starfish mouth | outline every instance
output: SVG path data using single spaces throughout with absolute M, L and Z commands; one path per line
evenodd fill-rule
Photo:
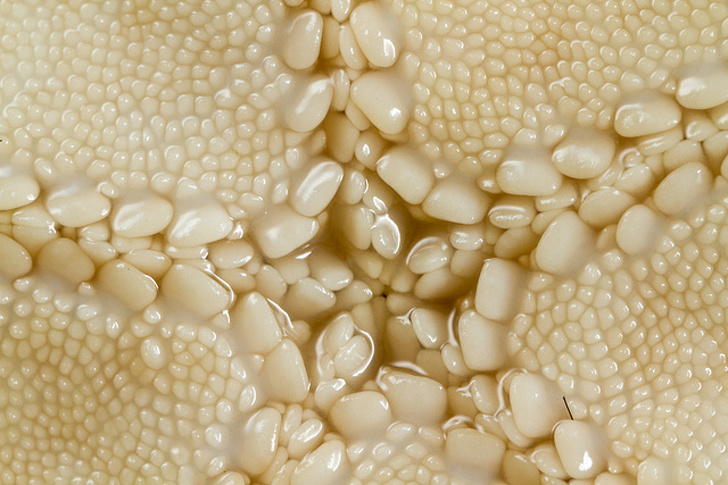
M 0 483 L 114 483 L 315 484 L 366 483 L 651 484 L 722 483 L 728 473 L 725 314 L 728 303 L 728 7 L 721 1 L 566 2 L 559 0 L 381 0 L 27 1 L 0 1 Z

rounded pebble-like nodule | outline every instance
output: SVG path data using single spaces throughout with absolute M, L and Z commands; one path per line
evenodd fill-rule
M 266 354 L 275 348 L 280 342 L 283 336 L 282 330 L 268 301 L 259 293 L 253 292 L 237 301 L 230 313 L 233 330 L 240 338 L 240 343 L 247 351 L 262 354 Z
M 641 462 L 638 467 L 637 476 L 638 485 L 675 485 L 677 482 L 675 475 L 675 467 L 673 462 L 667 459 L 654 456 L 650 456 Z
M 384 4 L 377 1 L 370 1 L 359 4 L 350 14 L 350 25 L 359 46 L 371 65 L 381 68 L 385 68 L 393 66 L 400 55 L 403 43 L 401 29 L 397 20 L 389 9 Z
M 211 482 L 215 485 L 247 485 L 247 477 L 244 477 L 242 473 L 236 472 L 227 472 L 216 478 L 214 482 Z
M 585 179 L 595 177 L 604 172 L 610 164 L 615 153 L 616 143 L 613 137 L 603 131 L 590 128 L 581 128 L 577 127 L 570 130 L 566 137 L 555 147 L 552 157 L 555 168 L 564 175 L 578 179 Z
M 522 267 L 515 263 L 501 258 L 490 258 L 485 261 L 481 269 L 476 289 L 475 302 L 475 308 L 479 313 L 487 318 L 500 321 L 506 321 L 512 318 L 517 311 L 526 274 Z
M 499 187 L 503 192 L 514 195 L 543 196 L 555 194 L 563 182 L 563 176 L 556 169 L 552 162 L 544 151 L 527 147 L 514 146 L 508 149 L 503 161 L 498 167 L 496 174 L 496 180 Z
M 258 475 L 265 471 L 273 460 L 277 449 L 282 419 L 280 412 L 270 407 L 266 407 L 258 411 L 249 418 L 242 429 L 239 455 L 237 459 L 242 469 L 253 476 Z
M 502 368 L 508 362 L 508 356 L 505 351 L 508 326 L 483 317 L 474 311 L 470 310 L 462 314 L 458 321 L 458 334 L 464 362 L 470 370 L 487 372 Z
M 713 175 L 707 167 L 699 162 L 689 162 L 677 168 L 663 179 L 654 191 L 653 198 L 655 205 L 659 210 L 668 215 L 675 215 L 690 209 L 703 197 L 707 196 L 713 181 Z
M 288 35 L 284 42 L 282 50 L 282 55 L 284 60 L 290 67 L 300 70 L 307 69 L 313 66 L 318 59 L 322 44 L 324 20 L 320 13 L 312 10 L 303 10 L 293 18 Z
M 549 436 L 553 431 L 554 427 L 558 421 L 569 418 L 567 409 L 562 399 L 562 395 L 556 385 L 538 374 L 521 373 L 514 376 L 511 380 L 509 390 L 514 421 L 520 432 L 530 438 L 541 438 Z
M 30 255 L 24 247 L 10 237 L 4 234 L 0 234 L 0 271 L 7 277 L 14 279 L 27 274 L 32 269 L 33 263 Z
M 635 481 L 633 477 L 627 473 L 623 473 L 615 474 L 607 472 L 603 472 L 596 477 L 594 481 L 594 485 L 634 485 Z
M 447 315 L 432 309 L 422 308 L 416 308 L 410 313 L 410 318 L 415 334 L 423 347 L 433 349 L 439 349 L 445 342 L 447 338 Z
M 428 216 L 444 221 L 463 224 L 474 224 L 483 220 L 490 205 L 490 198 L 470 181 L 453 175 L 436 183 L 422 204 L 422 209 Z
M 535 260 L 541 270 L 560 275 L 572 273 L 580 268 L 584 263 L 589 255 L 593 253 L 596 236 L 593 230 L 579 218 L 577 214 L 571 211 L 567 211 L 558 216 L 551 222 L 542 236 L 535 250 Z
M 160 286 L 161 294 L 177 305 L 203 318 L 209 318 L 225 310 L 230 304 L 231 296 L 226 288 L 215 279 L 201 270 L 186 264 L 174 264 L 162 279 Z
M 154 235 L 164 230 L 172 220 L 173 212 L 173 206 L 168 200 L 156 195 L 140 194 L 127 197 L 115 202 L 111 215 L 111 227 L 116 234 L 125 237 L 141 237 Z
M 676 99 L 683 107 L 695 110 L 703 110 L 713 108 L 728 101 L 728 66 L 724 63 L 710 63 L 698 65 L 686 66 L 681 73 L 677 84 Z
M 338 439 L 334 439 L 324 443 L 306 456 L 296 467 L 291 478 L 291 485 L 306 485 L 315 483 L 319 485 L 336 485 L 345 480 L 349 473 L 350 467 L 344 443 Z
M 580 205 L 578 213 L 579 217 L 591 226 L 598 229 L 615 223 L 625 211 L 636 203 L 636 198 L 627 192 L 610 187 L 595 191 L 586 196 Z
M 139 354 L 145 365 L 152 369 L 157 370 L 161 369 L 168 364 L 171 359 L 171 353 L 164 342 L 159 337 L 148 337 L 141 342 Z
M 618 222 L 616 236 L 616 241 L 619 246 L 625 253 L 630 255 L 643 253 L 653 246 L 656 241 L 664 222 L 663 218 L 651 208 L 642 204 L 631 207 L 623 214 Z
M 94 263 L 75 241 L 67 238 L 60 238 L 47 243 L 40 251 L 36 259 L 38 266 L 68 281 L 75 286 L 83 282 L 88 281 L 93 277 L 96 271 Z
M 287 448 L 290 458 L 301 460 L 308 452 L 312 451 L 322 442 L 324 434 L 324 425 L 321 419 L 315 418 L 311 418 L 302 423 L 293 433 L 289 439 Z
M 380 378 L 383 391 L 392 408 L 392 412 L 395 418 L 418 424 L 431 424 L 438 423 L 446 413 L 447 405 L 447 396 L 444 387 L 436 381 L 428 377 L 419 376 L 396 370 L 381 373 Z M 427 402 L 426 407 L 421 404 Z
M 233 220 L 225 209 L 215 201 L 203 196 L 190 196 L 177 201 L 174 208 L 174 215 L 166 231 L 167 238 L 172 245 L 180 247 L 190 247 L 202 245 L 222 239 L 233 230 Z
M 502 229 L 508 229 L 528 226 L 533 220 L 536 215 L 536 211 L 532 200 L 528 197 L 516 196 L 501 196 L 490 208 L 488 212 L 488 220 L 495 226 Z
M 330 419 L 335 428 L 344 436 L 349 439 L 376 438 L 382 436 L 393 420 L 389 404 L 384 396 L 380 393 L 372 391 L 363 391 L 356 393 L 348 394 L 335 402 L 330 409 Z
M 46 206 L 50 214 L 59 224 L 70 227 L 82 227 L 96 222 L 103 219 L 110 213 L 111 205 L 109 199 L 91 187 L 83 187 L 78 184 L 57 187 L 51 190 L 46 198 Z
M 210 259 L 217 269 L 229 269 L 238 268 L 244 265 L 254 257 L 254 249 L 251 243 L 245 240 L 233 240 L 223 239 L 210 245 Z
M 340 165 L 332 161 L 326 161 L 313 165 L 293 188 L 290 200 L 292 207 L 300 214 L 310 217 L 315 217 L 327 208 L 336 194 L 343 180 L 344 172 Z
M 470 469 L 478 470 L 479 474 L 494 475 L 494 470 L 498 469 L 506 449 L 505 444 L 501 438 L 489 433 L 467 428 L 453 428 L 448 431 L 445 447 L 445 453 L 451 463 Z
M 563 420 L 556 428 L 554 432 L 554 443 L 558 454 L 565 471 L 573 478 L 580 479 L 592 478 L 606 469 L 609 450 L 607 438 L 602 430 L 593 424 L 575 420 Z
M 405 146 L 397 146 L 386 152 L 379 160 L 376 165 L 376 170 L 380 177 L 407 202 L 411 204 L 419 204 L 424 201 L 436 181 L 428 160 L 411 147 Z
M 280 205 L 271 209 L 254 223 L 253 236 L 263 254 L 271 258 L 279 258 L 287 255 L 308 242 L 317 234 L 320 226 L 316 219 L 298 214 L 289 205 Z
M 307 133 L 319 126 L 326 116 L 333 100 L 334 90 L 332 80 L 322 75 L 317 75 L 305 80 L 302 84 L 295 87 L 289 101 L 285 104 L 284 117 L 288 127 L 300 133 Z
M 351 99 L 373 125 L 383 133 L 390 135 L 396 135 L 404 130 L 411 117 L 411 100 L 408 89 L 403 80 L 393 73 L 385 71 L 370 71 L 357 78 L 350 87 Z
M 292 340 L 284 338 L 265 358 L 260 374 L 261 382 L 268 398 L 285 402 L 300 402 L 305 398 L 309 390 L 310 384 L 307 371 L 302 356 L 298 347 Z
M 0 210 L 9 210 L 18 208 L 29 204 L 37 199 L 40 193 L 40 187 L 37 181 L 28 175 L 17 173 L 15 174 L 11 173 L 6 177 L 0 169 Z
M 623 137 L 635 137 L 659 133 L 670 129 L 678 125 L 682 118 L 682 111 L 674 98 L 667 95 L 651 91 L 645 91 L 630 96 L 624 99 L 616 110 L 614 121 L 614 130 Z
M 138 311 L 143 309 L 153 302 L 157 296 L 157 283 L 149 276 L 144 274 L 138 269 L 123 261 L 115 260 L 107 263 L 99 269 L 97 276 L 99 283 L 126 305 L 130 308 Z

